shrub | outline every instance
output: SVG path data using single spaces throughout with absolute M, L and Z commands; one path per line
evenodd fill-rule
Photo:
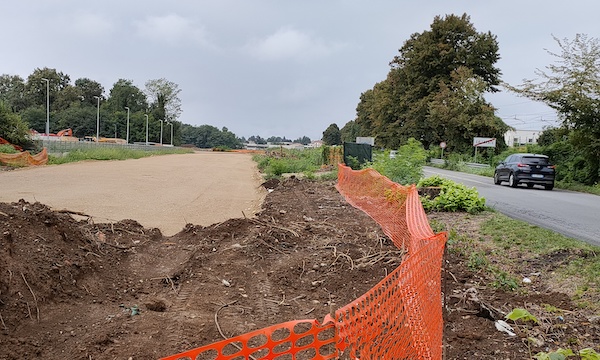
M 427 153 L 420 142 L 412 138 L 406 143 L 399 148 L 398 152 L 394 158 L 389 158 L 389 152 L 384 152 L 375 158 L 375 160 L 371 165 L 374 169 L 394 182 L 405 185 L 417 183 L 423 174 L 422 169 L 425 164 L 427 157 Z
M 0 153 L 5 153 L 10 154 L 19 152 L 12 146 L 7 144 L 3 144 L 1 145 L 0 146 Z
M 441 187 L 439 196 L 433 199 L 426 197 L 421 197 L 421 201 L 425 210 L 431 211 L 431 210 L 455 212 L 456 211 L 466 211 L 470 213 L 476 213 L 485 210 L 485 199 L 479 196 L 478 191 L 474 188 L 469 188 L 462 184 L 437 176 L 432 176 L 419 181 L 417 187 Z

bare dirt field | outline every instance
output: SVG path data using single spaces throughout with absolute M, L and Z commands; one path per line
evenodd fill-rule
M 72 163 L 62 165 L 20 169 L 0 172 L 0 202 L 11 202 L 23 199 L 29 202 L 40 202 L 55 210 L 66 209 L 87 214 L 97 222 L 110 222 L 126 219 L 134 219 L 145 227 L 158 228 L 165 235 L 170 236 L 180 231 L 188 223 L 199 225 L 209 225 L 229 219 L 250 216 L 257 211 L 266 192 L 260 185 L 260 177 L 250 155 L 219 152 L 198 152 L 190 154 L 159 156 L 123 161 L 95 161 Z
M 65 205 L 53 205 L 54 210 L 40 202 L 9 200 L 0 204 L 0 359 L 156 359 L 285 321 L 314 318 L 320 320 L 332 310 L 347 304 L 367 291 L 399 264 L 402 255 L 369 216 L 347 204 L 332 183 L 293 179 L 282 181 L 269 181 L 251 190 L 267 194 L 256 216 L 239 217 L 239 213 L 247 204 L 233 212 L 233 217 L 202 225 L 189 221 L 174 235 L 166 235 L 156 227 L 140 225 L 132 208 L 129 216 L 75 216 L 62 208 L 83 212 L 90 211 Z M 487 286 L 490 280 L 468 268 L 466 259 L 449 244 L 444 273 L 444 343 L 446 359 L 530 359 L 530 354 L 560 347 L 586 346 L 600 344 L 600 323 L 580 312 L 567 296 L 556 292 L 541 279 L 528 289 L 517 293 Z M 512 337 L 496 330 L 493 320 L 503 316 L 488 309 L 504 311 L 523 306 L 546 312 L 541 325 L 529 332 L 517 327 L 517 335 Z M 478 225 L 487 215 L 477 216 L 456 214 L 430 214 L 430 218 L 460 233 L 474 235 Z M 553 263 L 524 264 L 523 272 L 544 271 L 555 262 L 569 261 L 570 254 L 558 254 Z M 0 183 L 4 185 L 5 175 L 18 172 L 0 173 Z M 527 345 L 527 337 L 543 341 Z M 202 213 L 218 212 L 215 207 L 206 209 Z M 223 195 L 226 202 L 232 192 Z M 237 159 L 251 160 L 245 155 Z

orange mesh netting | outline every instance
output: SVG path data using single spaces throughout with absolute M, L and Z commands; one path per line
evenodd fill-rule
M 400 266 L 364 295 L 335 312 L 333 320 L 328 314 L 321 326 L 317 320 L 293 321 L 276 325 L 165 358 L 169 360 L 188 359 L 334 359 L 345 353 L 353 359 L 441 359 L 443 326 L 442 317 L 441 270 L 444 249 L 447 233 L 434 234 L 428 222 L 415 186 L 405 187 L 393 182 L 371 169 L 355 171 L 343 165 L 338 165 L 338 182 L 336 187 L 349 203 L 371 216 L 382 228 L 385 234 L 399 247 L 409 251 Z
M 332 359 L 336 358 L 335 343 L 335 329 L 332 323 L 321 325 L 316 319 L 292 321 L 272 326 L 182 353 L 164 358 L 161 360 L 195 359 L 268 359 L 290 359 L 290 355 L 294 355 L 294 359 Z
M 14 154 L 8 154 L 0 153 L 0 163 L 5 164 L 16 166 L 42 165 L 44 165 L 48 162 L 48 158 L 47 149 L 43 148 L 41 152 L 35 155 L 31 155 L 27 150 L 23 152 Z

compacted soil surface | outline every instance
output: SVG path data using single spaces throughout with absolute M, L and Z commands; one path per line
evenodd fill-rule
M 272 180 L 262 184 L 269 191 L 259 212 L 253 217 L 232 219 L 206 226 L 187 224 L 176 234 L 165 237 L 158 228 L 145 228 L 133 219 L 100 223 L 80 211 L 52 210 L 42 203 L 21 201 L 0 203 L 0 359 L 157 359 L 285 321 L 314 318 L 322 320 L 325 315 L 361 296 L 400 264 L 403 252 L 397 249 L 370 217 L 349 205 L 336 190 L 333 182 L 319 182 L 292 178 L 284 181 Z M 544 289 L 542 284 L 527 294 L 486 287 L 479 275 L 468 268 L 460 254 L 449 249 L 444 264 L 445 357 L 449 359 L 527 359 L 533 353 L 549 348 L 567 347 L 574 338 L 582 344 L 600 344 L 599 321 L 580 314 L 567 296 Z M 526 333 L 517 327 L 515 337 L 495 329 L 494 319 L 503 317 L 499 312 L 525 305 L 541 307 L 546 304 L 563 312 L 548 320 L 543 335 L 538 325 L 533 333 Z M 440 223 L 468 232 L 463 214 L 431 214 Z M 527 346 L 529 336 L 544 342 Z

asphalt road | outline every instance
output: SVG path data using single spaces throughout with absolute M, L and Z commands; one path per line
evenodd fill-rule
M 541 187 L 536 186 L 530 190 L 522 184 L 515 188 L 510 188 L 505 181 L 499 186 L 494 184 L 492 178 L 430 167 L 424 167 L 424 176 L 430 176 L 436 174 L 477 189 L 480 195 L 486 199 L 486 205 L 510 217 L 522 220 L 532 224 L 558 232 L 568 237 L 581 240 L 600 247 L 600 196 L 557 189 L 550 191 L 545 190 Z

